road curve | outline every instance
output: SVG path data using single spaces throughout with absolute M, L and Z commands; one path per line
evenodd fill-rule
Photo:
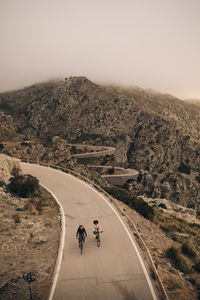
M 65 216 L 65 233 L 63 254 L 57 282 L 53 296 L 54 300 L 111 300 L 146 300 L 157 299 L 150 280 L 133 239 L 129 231 L 121 219 L 104 197 L 97 192 L 87 184 L 70 175 L 54 169 L 25 163 L 20 163 L 25 174 L 30 174 L 37 177 L 43 185 L 47 187 L 56 197 L 61 204 L 63 208 Z M 76 230 L 79 224 L 83 224 L 87 230 L 88 236 L 83 251 L 83 255 L 81 255 L 75 237 Z M 93 225 L 92 223 L 94 219 L 98 219 L 103 228 L 104 232 L 101 236 L 101 247 L 97 248 L 92 232 Z

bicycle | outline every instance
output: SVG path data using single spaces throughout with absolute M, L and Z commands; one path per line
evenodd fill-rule
M 83 244 L 85 239 L 83 235 L 79 235 L 78 240 L 79 238 L 79 246 L 81 254 L 82 254 L 83 250 Z
M 97 247 L 100 247 L 100 233 L 104 232 L 102 231 L 99 232 L 98 230 L 97 232 L 95 232 L 97 243 Z

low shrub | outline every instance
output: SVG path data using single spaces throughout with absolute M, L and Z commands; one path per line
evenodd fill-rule
M 179 236 L 176 234 L 172 232 L 169 234 L 169 237 L 174 241 L 179 242 Z
M 77 154 L 77 150 L 75 146 L 73 145 L 71 148 L 71 154 Z
M 197 283 L 195 278 L 189 278 L 188 280 L 191 284 L 195 286 Z
M 172 261 L 172 263 L 176 263 L 176 261 L 178 254 L 178 249 L 172 246 L 173 247 L 168 248 L 165 253 L 166 257 Z
M 153 207 L 149 206 L 144 200 L 140 198 L 136 198 L 131 195 L 130 192 L 129 192 L 124 189 L 117 187 L 111 186 L 113 187 L 105 187 L 105 190 L 113 197 L 121 201 L 137 211 L 137 212 L 145 218 L 151 221 L 153 221 L 154 215 L 155 214 L 154 211 Z
M 34 208 L 33 204 L 30 200 L 26 202 L 23 208 L 25 210 L 32 211 L 33 207 Z
M 11 172 L 11 175 L 15 177 L 19 175 L 20 175 L 20 170 L 18 168 L 14 167 Z
M 140 214 L 145 218 L 151 221 L 153 221 L 154 215 L 155 214 L 154 211 L 153 207 L 150 206 L 145 202 L 141 199 L 135 199 L 135 200 L 132 205 L 132 209 L 133 208 Z
M 157 278 L 157 276 L 155 272 L 151 266 L 150 271 L 151 278 L 155 281 Z
M 17 214 L 13 215 L 13 220 L 14 218 L 15 223 L 20 223 L 21 221 L 21 217 L 19 213 L 15 213 Z
M 199 261 L 194 265 L 194 269 L 199 273 L 200 273 L 200 261 Z
M 190 167 L 186 165 L 182 162 L 178 168 L 178 171 L 182 173 L 189 174 L 191 173 L 191 171 Z
M 11 172 L 11 175 L 15 177 L 19 175 L 20 175 L 20 170 L 18 168 L 14 167 Z
M 171 231 L 170 227 L 169 227 L 166 225 L 160 225 L 160 229 L 162 230 L 167 234 L 169 234 Z
M 18 175 L 14 177 L 13 176 L 10 180 L 10 182 L 8 185 L 9 190 L 13 193 L 14 193 L 23 198 L 26 198 L 31 195 L 38 193 L 39 189 L 39 183 L 38 179 L 30 175 L 24 175 L 26 176 Z
M 113 197 L 123 202 L 128 205 L 129 204 L 131 203 L 132 198 L 131 194 L 127 191 L 121 188 L 114 186 L 110 187 L 106 187 L 104 188 L 106 191 L 108 193 Z
M 195 178 L 198 183 L 200 183 L 200 176 L 196 176 Z
M 167 209 L 167 207 L 164 203 L 161 203 L 157 206 L 164 209 Z
M 165 253 L 166 257 L 170 260 L 173 266 L 178 269 L 185 274 L 187 274 L 191 272 L 191 267 L 186 260 L 182 254 L 181 256 L 180 250 L 173 246 L 169 248 L 168 248 Z
M 114 174 L 115 169 L 113 168 L 109 168 L 108 170 L 108 174 L 112 175 L 113 174 Z
M 182 244 L 181 250 L 184 255 L 186 255 L 191 258 L 195 258 L 197 257 L 197 253 L 193 245 L 189 242 L 186 242 Z
M 4 181 L 2 180 L 0 180 L 0 187 L 2 187 L 6 185 Z
M 44 205 L 44 201 L 40 198 L 35 198 L 33 203 L 35 207 L 37 210 L 38 211 L 41 213 L 42 213 Z
M 16 211 L 23 211 L 23 208 L 18 207 L 17 209 L 16 207 Z

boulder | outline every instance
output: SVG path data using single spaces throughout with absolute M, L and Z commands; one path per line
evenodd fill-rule
M 11 176 L 12 177 L 14 173 L 18 172 L 20 175 L 22 172 L 19 162 L 19 159 L 10 157 L 4 154 L 0 154 L 0 181 L 4 181 L 7 185 Z

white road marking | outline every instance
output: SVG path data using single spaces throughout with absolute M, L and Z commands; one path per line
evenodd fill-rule
M 60 244 L 59 248 L 58 255 L 54 272 L 53 284 L 52 285 L 49 297 L 49 300 L 52 300 L 53 298 L 54 293 L 58 278 L 59 272 L 60 271 L 62 258 L 64 246 L 65 236 L 65 219 L 64 210 L 61 204 L 53 192 L 43 184 L 41 182 L 40 185 L 44 187 L 53 197 L 58 204 L 60 208 L 61 216 L 61 231 Z

